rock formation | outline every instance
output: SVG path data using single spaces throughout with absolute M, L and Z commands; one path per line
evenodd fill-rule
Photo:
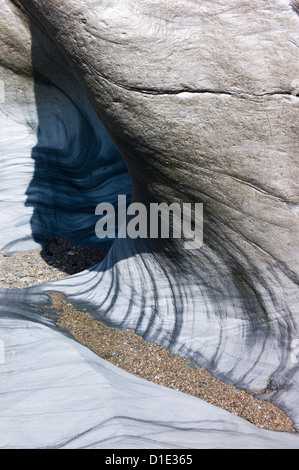
M 40 245 L 45 235 L 69 236 L 72 240 L 93 245 L 100 243 L 95 236 L 95 206 L 102 201 L 116 205 L 118 194 L 132 194 L 132 200 L 147 205 L 154 202 L 204 203 L 204 245 L 198 250 L 184 250 L 183 240 L 145 240 L 117 239 L 103 263 L 65 280 L 20 291 L 0 291 L 3 338 L 14 327 L 13 337 L 24 351 L 26 363 L 20 363 L 20 370 L 29 370 L 28 389 L 36 391 L 28 409 L 28 397 L 22 398 L 23 375 L 15 375 L 7 385 L 4 427 L 11 443 L 15 434 L 15 445 L 41 447 L 125 445 L 168 446 L 215 447 L 215 442 L 203 423 L 216 432 L 222 446 L 298 446 L 298 436 L 283 436 L 256 429 L 236 417 L 194 399 L 162 389 L 122 373 L 54 330 L 38 311 L 49 304 L 48 290 L 62 292 L 74 305 L 88 307 L 94 316 L 120 328 L 132 328 L 145 339 L 165 345 L 172 352 L 191 359 L 223 380 L 255 393 L 263 390 L 263 397 L 282 407 L 299 427 L 298 306 L 298 195 L 299 19 L 297 2 L 252 0 L 209 1 L 181 0 L 118 1 L 106 0 L 4 0 L 1 7 L 0 56 L 2 88 L 1 121 L 1 248 L 12 251 Z M 110 386 L 115 414 L 106 418 L 88 417 L 88 407 L 81 406 L 78 421 L 69 422 L 55 437 L 58 422 L 67 420 L 58 400 L 67 400 L 71 409 L 79 407 L 81 393 L 85 393 L 94 410 L 104 409 L 97 397 L 96 383 L 105 399 Z M 38 403 L 37 382 L 41 382 L 40 398 L 48 404 L 53 383 L 43 376 L 47 367 L 62 384 L 47 412 L 51 420 L 45 423 L 44 410 Z M 25 438 L 21 430 L 16 436 L 13 421 L 25 413 L 25 409 L 37 417 Z M 161 426 L 167 426 L 157 441 L 145 437 L 150 427 L 156 433 Z M 78 371 L 88 374 L 92 367 L 92 378 L 83 385 Z M 79 392 L 68 402 L 67 394 L 72 385 Z M 176 421 L 168 396 L 178 405 Z M 48 430 L 44 435 L 35 435 L 43 422 Z M 163 415 L 151 403 L 159 399 Z M 134 408 L 118 404 L 129 403 L 133 395 Z M 198 410 L 196 423 L 192 409 Z M 123 426 L 123 412 L 128 420 Z

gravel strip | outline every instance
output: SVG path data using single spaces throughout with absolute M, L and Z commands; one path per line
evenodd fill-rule
M 52 301 L 52 308 L 44 309 L 43 313 L 54 320 L 58 326 L 67 331 L 79 342 L 88 347 L 104 359 L 130 373 L 155 383 L 198 397 L 245 419 L 257 426 L 264 429 L 288 432 L 296 432 L 291 421 L 282 410 L 267 402 L 256 398 L 254 396 L 216 379 L 206 371 L 187 359 L 172 355 L 162 346 L 145 341 L 131 330 L 122 330 L 111 328 L 96 320 L 86 311 L 79 311 L 58 292 L 47 292 Z M 81 271 L 95 265 L 103 259 L 107 253 L 108 249 L 86 247 L 72 244 L 66 239 L 52 237 L 48 239 L 46 249 L 8 254 L 0 251 L 0 288 L 21 288 L 56 280 Z

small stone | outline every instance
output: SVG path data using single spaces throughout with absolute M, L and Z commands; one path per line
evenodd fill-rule
M 43 271 L 38 271 L 36 274 L 40 276 L 41 275 L 43 275 Z
M 20 278 L 22 278 L 26 277 L 26 273 L 25 273 L 21 271 L 17 272 L 16 271 L 15 275 Z
M 69 251 L 67 254 L 71 256 L 74 256 L 76 253 L 72 251 Z
M 24 277 L 20 280 L 24 283 L 32 283 L 34 279 L 32 277 L 26 276 L 27 277 Z

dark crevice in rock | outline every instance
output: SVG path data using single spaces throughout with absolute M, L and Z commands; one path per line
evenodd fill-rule
M 91 63 L 86 64 L 102 79 L 110 84 L 123 89 L 130 92 L 134 92 L 146 95 L 160 96 L 165 95 L 179 95 L 184 93 L 195 94 L 204 94 L 225 95 L 247 99 L 252 99 L 261 98 L 267 96 L 294 96 L 294 90 L 283 90 L 273 91 L 261 93 L 251 93 L 244 91 L 236 91 L 220 90 L 208 88 L 197 89 L 187 88 L 174 89 L 170 88 L 169 89 L 153 88 L 139 88 L 139 87 L 127 84 L 125 85 L 110 78 L 106 76 L 97 70 Z

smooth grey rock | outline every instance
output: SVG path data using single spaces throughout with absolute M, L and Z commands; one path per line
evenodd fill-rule
M 102 449 L 164 449 L 205 449 L 210 448 L 279 449 L 298 449 L 298 436 L 261 430 L 244 420 L 194 397 L 154 384 L 133 376 L 108 363 L 81 345 L 46 326 L 23 318 L 3 315 L 0 333 L 8 349 L 16 351 L 16 355 L 7 354 L 5 365 L 0 365 L 1 377 L 0 448 L 5 449 Z
M 63 292 L 75 305 L 91 309 L 94 316 L 121 328 L 133 328 L 146 339 L 165 345 L 172 352 L 189 358 L 223 380 L 256 393 L 266 389 L 270 379 L 273 388 L 262 396 L 282 407 L 299 426 L 298 309 L 298 122 L 299 22 L 297 2 L 252 0 L 210 1 L 150 0 L 144 2 L 104 0 L 100 2 L 77 0 L 4 0 L 1 9 L 1 75 L 5 85 L 5 101 L 2 106 L 1 212 L 2 216 L 1 247 L 12 250 L 37 246 L 44 235 L 70 235 L 73 240 L 94 244 L 95 206 L 102 201 L 115 203 L 118 194 L 128 194 L 130 187 L 126 165 L 131 176 L 133 200 L 144 202 L 204 202 L 204 246 L 199 250 L 187 252 L 180 242 L 155 245 L 141 241 L 117 240 L 103 263 L 70 278 L 19 292 L 0 292 L 2 313 L 10 307 L 12 327 L 18 317 L 28 317 L 31 323 L 25 323 L 29 339 L 42 320 L 37 306 L 48 305 L 47 289 Z M 29 403 L 37 417 L 27 433 L 31 414 L 26 414 L 26 401 L 20 401 L 15 416 L 12 405 L 13 391 L 22 386 L 21 376 L 10 374 L 13 381 L 6 391 L 7 403 L 4 422 L 6 437 L 15 436 L 12 417 L 24 416 L 14 443 L 19 446 L 54 446 L 54 432 L 60 419 L 66 426 L 55 439 L 55 446 L 63 447 L 66 440 L 73 446 L 81 446 L 72 438 L 86 428 L 58 413 L 60 394 L 51 406 L 46 436 L 37 436 L 46 416 L 34 401 Z M 161 388 L 147 384 L 145 388 L 137 386 L 133 402 L 130 377 L 113 368 L 116 379 L 108 386 L 115 398 L 112 408 L 134 406 L 137 414 L 144 408 L 156 431 L 161 412 L 170 426 L 157 445 L 198 445 L 186 428 L 193 426 L 193 415 L 185 414 L 183 432 L 172 426 L 171 400 L 165 399 Z M 202 447 L 228 446 L 227 435 L 232 446 L 297 446 L 298 436 L 270 434 L 250 426 L 248 441 L 247 424 L 230 432 L 234 417 L 212 407 L 215 421 L 196 400 L 199 411 L 196 433 L 205 427 Z M 90 426 L 85 405 L 81 409 L 74 363 L 66 359 L 70 389 L 78 390 L 70 399 Z M 55 342 L 50 341 L 52 330 L 42 330 L 50 339 L 43 352 L 51 369 L 51 352 L 62 351 L 72 342 L 57 334 Z M 96 428 L 93 441 L 99 446 L 120 426 L 117 418 L 111 428 L 102 422 Z M 147 387 L 154 402 L 160 396 L 159 406 L 152 411 L 144 403 L 143 390 Z M 141 428 L 136 421 L 132 425 L 134 438 L 124 445 L 144 442 Z M 33 340 L 26 357 L 27 364 L 35 364 L 37 349 Z M 101 362 L 101 368 L 96 367 L 95 380 L 107 386 Z M 47 383 L 40 391 L 43 402 L 50 399 Z M 176 405 L 188 407 L 189 399 L 181 394 Z M 52 374 L 64 374 L 64 364 L 58 364 Z M 95 395 L 90 386 L 86 395 L 92 403 Z M 218 442 L 218 415 L 223 441 Z M 29 389 L 34 389 L 36 381 L 30 376 Z M 83 360 L 82 372 L 90 366 Z M 117 387 L 121 376 L 123 390 Z

